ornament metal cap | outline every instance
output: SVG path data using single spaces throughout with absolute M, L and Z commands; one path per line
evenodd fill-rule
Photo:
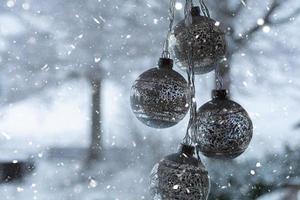
M 197 16 L 201 16 L 200 6 L 199 8 L 199 6 L 196 6 L 192 7 L 191 11 L 191 15 L 194 17 Z
M 194 154 L 195 147 L 189 145 L 183 144 L 181 144 L 180 151 L 181 154 L 184 154 L 189 157 L 192 157 Z
M 195 166 L 197 166 L 199 165 L 199 161 L 194 157 L 194 147 L 189 145 L 183 144 L 182 144 L 178 153 L 172 154 L 165 157 L 167 159 L 177 163 L 183 164 L 187 164 Z
M 222 89 L 224 90 L 213 90 L 212 93 L 212 98 L 215 99 L 228 99 L 228 90 Z
M 173 67 L 173 60 L 168 58 L 160 58 L 158 62 L 158 66 L 159 68 L 172 69 Z

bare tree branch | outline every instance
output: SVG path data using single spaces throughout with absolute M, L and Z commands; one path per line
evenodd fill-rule
M 245 8 L 248 1 L 249 0 L 240 0 L 240 2 L 237 6 L 232 12 L 236 15 L 239 15 L 244 8 Z
M 272 24 L 279 25 L 284 24 L 290 22 L 291 22 L 292 19 L 300 15 L 300 7 L 298 8 L 293 12 L 289 15 L 278 20 L 272 22 Z
M 300 15 L 300 7 L 298 8 L 293 12 L 289 15 L 283 18 L 275 20 L 272 20 L 272 17 L 278 9 L 279 8 L 282 6 L 284 1 L 278 0 L 273 0 L 270 7 L 269 6 L 268 10 L 262 18 L 264 22 L 264 25 L 268 25 L 271 26 L 284 24 L 290 22 L 292 18 L 297 16 Z M 257 24 L 254 25 L 244 33 L 243 32 L 242 36 L 233 40 L 237 47 L 235 51 L 237 51 L 246 45 L 247 41 L 254 36 L 256 32 L 257 32 L 261 29 L 261 25 Z
M 242 37 L 240 37 L 234 40 L 235 43 L 239 46 L 243 46 L 249 38 L 253 37 L 254 33 L 255 33 L 262 27 L 256 23 L 256 24 L 244 33 L 243 32 Z M 279 1 L 275 0 L 274 0 L 270 7 L 263 17 L 261 18 L 264 20 L 265 24 L 269 24 L 271 21 L 271 17 L 274 13 L 276 10 L 281 4 Z

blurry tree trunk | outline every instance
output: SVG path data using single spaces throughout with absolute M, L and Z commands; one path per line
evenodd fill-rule
M 88 157 L 88 162 L 92 161 L 99 160 L 102 158 L 103 149 L 102 142 L 102 135 L 103 129 L 102 131 L 101 110 L 101 89 L 102 81 L 99 77 L 99 79 L 91 79 L 90 82 L 92 90 L 91 91 L 91 126 L 90 135 L 91 139 L 89 148 Z

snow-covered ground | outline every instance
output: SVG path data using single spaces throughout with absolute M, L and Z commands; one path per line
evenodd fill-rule
M 54 200 L 65 200 L 69 199 L 80 200 L 113 200 L 120 199 L 124 200 L 143 199 L 147 197 L 147 185 L 148 177 L 146 172 L 137 166 L 128 166 L 104 181 L 102 174 L 110 174 L 104 170 L 110 167 L 103 165 L 97 166 L 90 175 L 82 171 L 84 160 L 50 160 L 45 156 L 50 147 L 87 147 L 89 140 L 89 93 L 89 86 L 82 81 L 68 83 L 57 89 L 52 89 L 39 96 L 31 98 L 23 102 L 11 105 L 1 110 L 0 131 L 0 147 L 3 158 L 7 154 L 11 160 L 18 159 L 19 154 L 37 154 L 37 168 L 35 172 L 27 177 L 25 181 L 20 183 L 0 185 L 0 193 L 8 200 L 27 200 L 31 199 Z M 246 159 L 250 157 L 259 157 L 268 152 L 279 152 L 286 144 L 299 145 L 300 138 L 298 131 L 292 129 L 299 116 L 297 112 L 298 103 L 286 96 L 275 97 L 279 94 L 268 94 L 257 89 L 254 95 L 233 95 L 235 100 L 242 104 L 249 111 L 255 126 L 254 137 L 250 147 L 239 159 Z M 123 112 L 130 110 L 123 106 L 129 106 L 128 97 L 112 84 L 107 83 L 105 87 L 104 99 L 105 133 L 105 143 L 107 147 L 127 147 L 131 145 L 130 137 L 121 131 L 124 125 L 116 122 Z M 186 124 L 182 121 L 176 128 L 159 132 L 167 137 L 171 136 L 179 141 L 182 135 L 182 131 L 173 131 L 179 127 L 183 130 Z M 115 106 L 109 106 L 112 99 Z M 207 99 L 202 99 L 203 102 L 209 99 L 207 95 Z
M 82 170 L 82 162 L 77 160 L 49 160 L 41 158 L 37 162 L 37 169 L 22 182 L 12 183 L 0 185 L 1 200 L 83 200 L 116 200 L 145 199 L 145 194 L 147 194 L 147 188 L 143 187 L 148 184 L 146 184 L 147 179 L 138 168 L 129 168 L 112 174 L 111 177 L 103 177 L 105 173 L 109 175 L 109 170 L 115 166 L 106 167 L 99 165 L 98 168 L 93 170 L 95 172 L 94 177 L 90 176 L 83 171 Z

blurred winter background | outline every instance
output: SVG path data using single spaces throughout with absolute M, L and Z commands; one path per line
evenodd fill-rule
M 168 24 L 168 0 L 83 0 L 1 0 L 0 5 L 0 178 L 0 200 L 127 200 L 150 199 L 148 192 L 149 174 L 153 165 L 165 155 L 175 152 L 184 135 L 187 124 L 187 118 L 172 129 L 156 130 L 145 127 L 136 120 L 130 110 L 129 103 L 130 87 L 136 77 L 148 68 L 155 66 L 160 55 Z M 254 137 L 250 147 L 245 154 L 233 161 L 219 161 L 202 158 L 211 175 L 212 187 L 210 200 L 235 200 L 266 199 L 297 200 L 300 187 L 300 117 L 299 111 L 300 103 L 299 57 L 300 53 L 300 2 L 293 0 L 213 0 L 208 2 L 213 18 L 221 22 L 227 33 L 229 51 L 222 72 L 227 88 L 230 88 L 232 98 L 244 106 L 250 114 L 255 126 Z M 214 73 L 197 77 L 197 99 L 199 106 L 210 99 L 210 92 L 214 87 Z M 177 1 L 176 6 L 176 21 L 182 19 L 184 1 Z

